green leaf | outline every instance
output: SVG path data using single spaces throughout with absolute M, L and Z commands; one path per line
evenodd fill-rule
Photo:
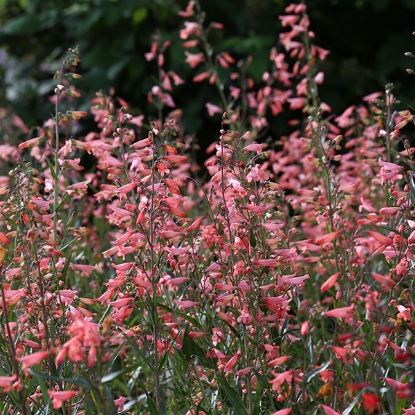
M 18 228 L 17 227 L 17 223 L 13 221 L 10 217 L 3 213 L 1 214 L 5 221 L 14 229 Z
M 40 384 L 40 378 L 44 379 L 53 380 L 59 382 L 63 382 L 78 385 L 87 390 L 91 390 L 91 386 L 88 380 L 84 377 L 70 378 L 63 377 L 50 375 L 46 373 L 38 372 L 32 369 L 29 369 L 29 373 L 37 378 Z
M 327 369 L 327 367 L 329 367 L 332 362 L 331 359 L 324 364 L 306 374 L 305 379 L 305 383 L 307 384 L 317 375 Z
M 250 233 L 250 243 L 253 248 L 255 248 L 257 244 L 256 241 L 256 239 L 254 233 L 251 228 Z
M 61 202 L 56 208 L 56 212 L 60 212 L 62 210 L 66 203 L 69 197 L 69 195 L 70 194 L 66 193 L 63 198 Z
M 111 381 L 117 377 L 121 374 L 124 373 L 124 370 L 118 370 L 120 371 L 116 371 L 104 376 L 101 380 L 101 384 L 103 384 L 107 383 Z
M 52 27 L 56 24 L 57 17 L 57 10 L 51 9 L 39 14 L 24 14 L 14 18 L 8 21 L 2 28 L 2 32 L 9 35 L 16 35 L 20 36 L 25 35 L 33 35 L 42 31 L 48 29 Z
M 223 374 L 219 377 L 219 385 L 222 386 L 224 392 L 226 396 L 229 400 L 237 415 L 248 415 L 248 414 L 245 409 L 245 406 L 241 398 L 237 392 L 229 385 L 226 379 Z
M 131 57 L 130 56 L 126 56 L 123 58 L 119 58 L 108 68 L 107 73 L 108 78 L 112 80 L 116 79 L 116 78 L 121 71 L 127 66 L 131 59 Z
M 111 368 L 118 357 L 121 350 L 123 349 L 124 345 L 125 344 L 122 344 L 118 346 L 118 347 L 114 352 L 108 362 L 106 366 L 109 368 Z
M 157 302 L 157 307 L 159 307 L 163 309 L 168 312 L 174 313 L 186 320 L 196 327 L 201 328 L 201 326 L 199 322 L 195 319 L 178 310 L 175 310 L 170 307 L 169 307 L 164 304 Z
M 2 32 L 9 35 L 15 35 L 19 33 L 24 34 L 34 33 L 35 31 L 36 23 L 37 19 L 31 15 L 22 15 L 8 21 L 2 28 Z
M 48 394 L 47 391 L 48 389 L 45 384 L 43 377 L 41 376 L 34 375 L 34 378 L 38 383 L 41 389 L 43 398 L 45 401 L 49 403 L 50 399 Z M 34 373 L 36 373 L 35 371 Z
M 160 372 L 165 366 L 165 364 L 170 354 L 171 349 L 174 347 L 176 338 L 179 336 L 180 332 L 179 332 L 171 343 L 170 347 L 166 351 L 163 356 L 159 364 L 158 371 Z
M 128 336 L 124 335 L 124 336 L 127 341 L 141 357 L 143 363 L 147 364 L 153 373 L 155 372 L 155 368 L 154 367 L 150 361 L 150 356 L 146 356 L 136 343 L 131 340 Z
M 156 405 L 154 401 L 151 397 L 147 391 L 147 387 L 141 382 L 137 380 L 136 382 L 139 387 L 143 390 L 146 396 L 147 401 L 150 412 L 151 415 L 160 415 L 160 414 L 157 409 Z
M 201 348 L 188 334 L 190 330 L 189 326 L 187 326 L 183 338 L 183 342 L 182 346 L 181 351 L 186 360 L 191 361 L 195 357 L 199 358 L 204 367 L 208 368 L 212 368 L 214 367 L 211 362 L 206 356 L 206 351 Z
M 62 268 L 61 277 L 60 275 L 61 280 L 65 280 L 67 275 L 68 270 L 71 262 L 72 256 L 72 252 L 70 251 L 66 259 L 66 260 L 63 270 Z
M 58 178 L 56 174 L 54 165 L 52 164 L 50 160 L 46 157 L 46 161 L 50 169 L 50 170 L 52 177 L 56 183 L 58 180 Z
M 269 386 L 269 381 L 266 376 L 262 375 L 261 373 L 256 370 L 255 369 L 255 373 L 261 386 L 263 389 L 267 389 Z
M 143 7 L 135 9 L 132 15 L 133 24 L 136 26 L 140 24 L 141 22 L 145 20 L 148 14 L 148 12 L 146 8 Z
M 362 389 L 356 396 L 352 402 L 350 404 L 342 413 L 342 415 L 349 415 L 353 409 L 358 403 L 361 399 L 361 395 L 362 396 L 364 391 Z
M 254 409 L 252 415 L 260 415 L 261 405 L 261 400 L 263 388 L 262 387 L 261 382 L 257 382 L 256 392 L 255 397 L 255 404 Z M 267 385 L 268 387 L 268 382 Z
M 147 400 L 150 412 L 151 415 L 160 415 L 154 402 L 152 398 L 148 395 L 147 396 Z
M 115 379 L 114 381 L 114 385 L 118 388 L 120 389 L 121 393 L 127 396 L 130 396 L 131 392 L 131 390 L 127 387 L 125 382 L 124 381 L 119 379 Z

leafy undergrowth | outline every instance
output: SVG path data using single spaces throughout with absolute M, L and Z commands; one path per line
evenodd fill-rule
M 329 52 L 314 44 L 305 4 L 289 5 L 281 19 L 283 28 L 278 45 L 270 52 L 270 69 L 258 84 L 247 75 L 251 57 L 237 61 L 226 51 L 216 52 L 208 42 L 208 31 L 223 29 L 220 23 L 205 24 L 198 0 L 192 1 L 181 15 L 186 21 L 180 33 L 186 61 L 194 72 L 194 88 L 202 84 L 216 91 L 217 102 L 205 105 L 219 131 L 205 164 L 206 178 L 192 159 L 196 143 L 182 125 L 182 111 L 175 107 L 174 92 L 183 79 L 165 67 L 164 56 L 171 43 L 156 36 L 146 60 L 157 62 L 159 82 L 147 94 L 159 114 L 148 122 L 143 114 L 130 115 L 127 102 L 98 93 L 90 110 L 97 128 L 82 137 L 73 138 L 80 119 L 90 114 L 72 109 L 79 92 L 74 88 L 79 51 L 71 48 L 56 76 L 55 115 L 19 145 L 12 145 L 15 134 L 30 134 L 20 119 L 3 109 L 1 113 L 5 143 L 0 146 L 1 241 L 0 252 L 1 274 L 0 407 L 3 414 L 276 414 L 414 414 L 415 312 L 414 296 L 415 202 L 413 149 L 400 130 L 414 121 L 410 111 L 398 109 L 391 87 L 363 98 L 361 105 L 347 108 L 342 115 L 331 114 L 329 105 L 320 101 L 317 87 L 325 81 L 318 67 Z M 269 119 L 284 113 L 292 132 L 288 136 L 266 137 Z

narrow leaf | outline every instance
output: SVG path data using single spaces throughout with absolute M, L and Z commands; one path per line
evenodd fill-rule
M 124 370 L 120 370 L 111 373 L 105 376 L 101 379 L 101 384 L 105 384 L 105 383 L 109 382 L 117 377 L 121 374 L 124 373 Z
M 245 409 L 245 406 L 241 398 L 235 391 L 228 383 L 224 375 L 221 375 L 219 379 L 219 384 L 222 386 L 226 396 L 229 400 L 237 415 L 248 415 L 248 414 Z

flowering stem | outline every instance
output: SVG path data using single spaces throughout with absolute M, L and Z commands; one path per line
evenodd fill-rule
M 149 230 L 150 234 L 149 238 L 150 258 L 152 292 L 151 314 L 153 325 L 152 329 L 153 331 L 153 341 L 154 363 L 154 376 L 155 390 L 156 408 L 160 413 L 161 407 L 160 377 L 158 368 L 159 364 L 158 353 L 158 325 L 157 302 L 157 277 L 155 267 L 155 252 L 154 247 L 155 241 L 154 224 L 155 204 L 154 206 L 155 186 L 155 175 L 156 163 L 155 159 L 156 151 L 156 145 L 153 136 L 153 156 L 151 170 L 151 186 L 150 201 L 149 224 Z M 161 118 L 159 122 L 162 122 Z
M 203 13 L 200 4 L 199 0 L 196 0 L 195 2 L 201 33 L 202 44 L 205 55 L 207 57 L 207 61 L 208 65 L 212 70 L 216 72 L 211 56 L 211 48 L 207 40 L 206 34 L 204 30 L 203 23 Z M 218 75 L 215 78 L 215 83 L 219 92 L 220 97 L 225 110 L 228 108 L 229 104 L 227 100 L 223 91 L 223 87 L 221 84 Z
M 48 326 L 48 311 L 45 305 L 45 291 L 43 278 L 41 272 L 40 266 L 40 262 L 38 256 L 37 250 L 35 248 L 34 252 L 37 269 L 39 277 L 38 281 L 40 298 L 39 303 L 40 301 L 40 306 L 42 314 L 44 328 L 45 334 L 45 338 L 53 343 L 53 339 L 51 338 Z M 52 357 L 50 354 L 48 358 L 49 373 L 52 377 L 53 373 L 53 362 Z M 46 348 L 50 345 L 46 344 Z M 52 321 L 52 319 L 49 320 Z
M 2 300 L 2 304 L 4 320 L 4 325 L 2 325 L 4 335 L 7 340 L 10 355 L 13 367 L 16 377 L 16 381 L 20 381 L 19 369 L 18 364 L 16 358 L 16 352 L 12 335 L 9 324 L 8 315 L 7 305 L 5 295 L 3 281 L 3 271 L 2 273 L 3 264 L 0 265 L 1 277 L 1 282 L 0 287 Z M 20 387 L 18 392 L 22 413 L 22 415 L 26 415 L 27 414 L 23 392 Z
M 53 177 L 54 181 L 54 193 L 53 208 L 54 214 L 53 221 L 54 225 L 53 234 L 53 239 L 56 244 L 57 241 L 57 227 L 58 219 L 56 210 L 58 205 L 58 200 L 59 192 L 58 194 L 60 168 L 59 167 L 59 145 L 60 141 L 59 132 L 59 105 L 60 91 L 58 86 L 56 89 L 55 112 L 55 148 L 54 169 L 54 173 Z M 58 83 L 60 84 L 63 73 L 65 66 L 65 62 L 63 62 L 59 73 Z

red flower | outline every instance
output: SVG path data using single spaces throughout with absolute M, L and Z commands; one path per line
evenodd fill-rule
M 61 408 L 64 401 L 71 399 L 78 394 L 77 393 L 76 391 L 59 391 L 49 390 L 48 393 L 53 403 L 53 409 L 57 409 Z
M 380 410 L 379 401 L 380 403 L 380 398 L 376 395 L 374 393 L 368 392 L 370 393 L 365 393 L 363 396 L 363 406 L 369 414 L 373 414 L 375 411 Z

